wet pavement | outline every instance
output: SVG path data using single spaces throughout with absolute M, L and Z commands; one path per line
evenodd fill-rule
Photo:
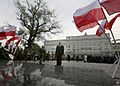
M 96 67 L 91 66 L 88 64 L 80 63 L 84 66 L 78 66 L 80 67 L 74 66 L 65 66 L 65 62 L 62 66 L 57 66 L 53 64 L 47 63 L 47 62 L 43 64 L 39 64 L 36 62 L 19 62 L 7 61 L 4 61 L 0 62 L 0 86 L 117 86 L 115 85 L 116 81 L 115 80 L 111 78 L 111 76 L 104 71 L 100 69 L 94 68 Z

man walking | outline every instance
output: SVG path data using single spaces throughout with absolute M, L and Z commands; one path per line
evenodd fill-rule
M 57 61 L 57 65 L 61 65 L 62 61 L 62 55 L 64 55 L 64 46 L 60 44 L 62 43 L 60 41 L 56 48 L 56 53 L 55 51 Z

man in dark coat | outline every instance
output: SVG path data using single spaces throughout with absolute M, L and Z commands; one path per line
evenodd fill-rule
M 60 44 L 62 43 L 60 41 L 58 46 L 57 44 L 55 55 L 56 53 L 57 65 L 61 65 L 62 61 L 62 55 L 64 55 L 64 46 Z

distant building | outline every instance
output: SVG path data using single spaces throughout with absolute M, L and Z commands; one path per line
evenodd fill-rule
M 113 48 L 113 49 L 115 52 L 119 52 L 120 55 L 120 43 L 115 43 L 117 44 L 113 43 L 112 42 Z
M 60 40 L 48 40 L 44 42 L 45 48 L 46 50 L 51 52 L 55 53 L 56 46 L 58 45 L 58 42 L 60 42 L 64 45 L 65 51 L 65 55 L 80 55 L 78 56 L 83 55 L 88 55 L 97 56 L 95 55 L 100 56 L 98 55 L 102 56 L 101 55 L 105 56 L 107 55 L 111 56 L 112 55 L 111 51 L 112 53 L 112 49 L 109 41 L 111 38 L 110 39 L 110 35 L 108 32 L 107 35 L 109 39 L 109 40 L 107 39 L 105 35 L 103 35 L 100 37 L 99 37 L 95 35 L 88 35 L 86 34 L 82 36 L 67 36 L 66 39 Z

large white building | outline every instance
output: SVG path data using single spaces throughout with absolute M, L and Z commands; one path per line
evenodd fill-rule
M 102 56 L 108 55 L 112 55 L 112 50 L 111 46 L 110 41 L 109 42 L 110 38 L 110 34 L 108 32 L 107 34 L 107 38 L 106 35 L 101 35 L 103 36 L 99 37 L 95 35 L 88 35 L 86 34 L 82 36 L 67 36 L 66 39 L 60 40 L 48 40 L 44 42 L 45 48 L 47 51 L 48 53 L 48 51 L 50 52 L 54 52 L 55 54 L 56 47 L 58 44 L 58 42 L 61 42 L 65 49 L 65 55 L 104 55 Z M 107 39 L 109 38 L 109 40 Z

